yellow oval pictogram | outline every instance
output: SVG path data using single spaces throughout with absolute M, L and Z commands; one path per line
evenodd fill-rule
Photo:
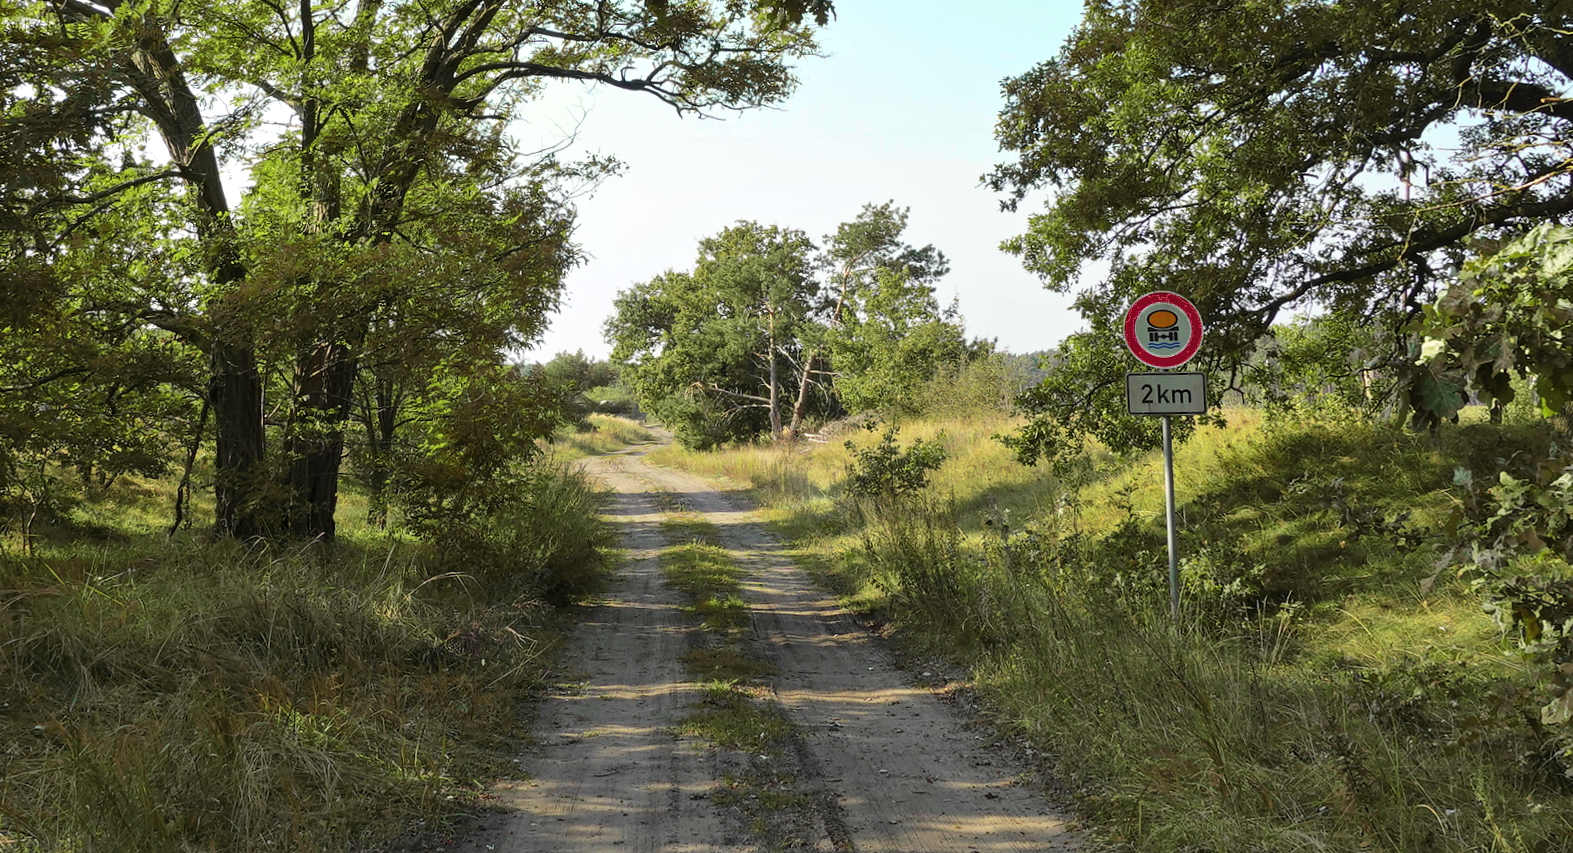
M 1177 324 L 1179 318 L 1174 312 L 1164 309 L 1153 312 L 1147 316 L 1147 322 L 1151 327 L 1158 328 L 1169 328 Z

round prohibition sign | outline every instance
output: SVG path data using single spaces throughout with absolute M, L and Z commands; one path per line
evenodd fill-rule
M 1165 290 L 1144 294 L 1131 305 L 1124 318 L 1124 336 L 1127 346 L 1139 361 L 1156 368 L 1175 368 L 1187 363 L 1199 350 L 1203 335 L 1202 319 L 1196 307 L 1185 297 Z

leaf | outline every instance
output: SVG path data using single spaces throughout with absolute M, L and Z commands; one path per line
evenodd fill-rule
M 1418 400 L 1423 409 L 1443 418 L 1449 418 L 1456 414 L 1464 406 L 1464 398 L 1461 384 L 1450 380 L 1440 379 L 1429 374 L 1422 374 L 1418 380 Z
M 1573 720 L 1573 689 L 1569 689 L 1541 708 L 1541 723 L 1548 725 L 1565 725 Z
M 1426 364 L 1434 361 L 1446 351 L 1447 347 L 1447 342 L 1443 340 L 1435 338 L 1427 338 L 1421 346 L 1421 355 L 1417 362 L 1419 364 Z

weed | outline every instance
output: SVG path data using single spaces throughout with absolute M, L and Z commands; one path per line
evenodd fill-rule
M 1545 760 L 1544 738 L 1520 713 L 1530 681 L 1467 584 L 1436 577 L 1437 550 L 1426 543 L 1454 514 L 1454 459 L 1485 467 L 1543 453 L 1547 441 L 1537 427 L 1466 425 L 1435 440 L 1354 418 L 1294 423 L 1236 409 L 1227 429 L 1198 430 L 1177 452 L 1186 619 L 1178 628 L 1165 612 L 1161 462 L 1155 454 L 1117 457 L 1093 447 L 1054 477 L 1008 463 L 1008 452 L 988 438 L 1010 424 L 990 417 L 903 423 L 904 435 L 941 440 L 948 456 L 927 491 L 895 508 L 853 517 L 834 511 L 846 487 L 835 479 L 855 450 L 828 445 L 800 451 L 750 447 L 705 455 L 662 450 L 664 460 L 748 484 L 803 560 L 855 607 L 878 611 L 896 624 L 898 637 L 967 663 L 1001 721 L 1052 753 L 1090 815 L 1109 837 L 1137 850 L 1564 850 L 1573 836 L 1573 792 Z M 778 458 L 792 458 L 802 478 L 790 492 L 778 477 Z
M 0 846 L 22 842 L 48 849 L 163 851 L 182 849 L 345 849 L 380 844 L 420 819 L 436 822 L 472 802 L 485 781 L 510 772 L 522 701 L 539 686 L 563 619 L 540 600 L 552 573 L 582 571 L 567 562 L 583 554 L 600 537 L 562 515 L 594 504 L 581 479 L 552 480 L 535 515 L 510 521 L 507 536 L 523 550 L 507 564 L 457 563 L 455 553 L 347 524 L 336 547 L 247 548 L 230 541 L 205 544 L 182 535 L 166 540 L 161 520 L 141 518 L 167 494 L 128 490 L 85 503 L 78 513 L 118 531 L 112 540 L 84 540 L 65 528 L 38 543 L 35 556 L 0 556 L 0 736 L 6 769 L 0 776 Z

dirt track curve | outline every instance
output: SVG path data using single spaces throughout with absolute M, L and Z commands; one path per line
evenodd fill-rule
M 560 656 L 572 685 L 545 699 L 537 724 L 537 742 L 520 760 L 530 778 L 495 791 L 505 811 L 466 843 L 474 851 L 721 851 L 770 849 L 769 839 L 756 839 L 723 815 L 707 796 L 722 772 L 714 752 L 671 733 L 700 695 L 679 659 L 697 638 L 677 592 L 664 585 L 659 566 L 663 492 L 718 526 L 722 542 L 747 573 L 743 591 L 751 610 L 752 645 L 775 664 L 774 694 L 800 732 L 813 768 L 839 808 L 817 850 L 903 853 L 1057 851 L 1081 847 L 1058 812 L 1003 751 L 988 746 L 986 735 L 899 669 L 875 639 L 862 630 L 787 557 L 781 545 L 749 511 L 744 498 L 700 477 L 652 465 L 637 449 L 587 460 L 586 469 L 614 491 L 606 512 L 631 556 L 610 588 L 575 630 Z

